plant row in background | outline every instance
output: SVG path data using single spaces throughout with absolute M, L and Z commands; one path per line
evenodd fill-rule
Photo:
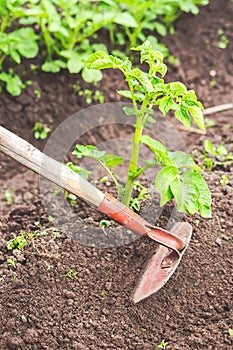
M 172 24 L 177 17 L 183 12 L 190 12 L 196 15 L 198 11 L 197 5 L 207 5 L 209 0 L 147 0 L 105 0 L 101 1 L 73 0 L 0 0 L 0 81 L 5 84 L 8 92 L 15 96 L 20 95 L 21 91 L 25 86 L 20 77 L 11 69 L 7 71 L 4 66 L 5 59 L 9 58 L 19 65 L 23 58 L 29 59 L 34 58 L 40 53 L 43 59 L 42 71 L 58 73 L 61 69 L 68 69 L 70 73 L 81 73 L 84 80 L 88 82 L 96 82 L 102 79 L 102 72 L 86 68 L 84 64 L 89 55 L 100 50 L 107 51 L 106 45 L 98 40 L 98 33 L 100 29 L 105 29 L 108 34 L 114 54 L 120 56 L 128 52 L 127 48 L 139 44 L 145 40 L 147 34 L 154 48 L 161 50 L 166 56 L 169 52 L 164 45 L 160 44 L 154 34 L 166 35 L 168 30 L 174 32 Z

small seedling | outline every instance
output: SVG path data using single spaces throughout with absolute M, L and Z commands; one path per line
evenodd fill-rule
M 105 99 L 103 94 L 98 90 L 97 89 L 94 93 L 92 90 L 88 89 L 86 89 L 82 90 L 80 85 L 81 84 L 77 83 L 73 85 L 74 92 L 75 91 L 78 95 L 79 96 L 84 96 L 87 104 L 91 104 L 94 100 L 94 102 L 103 103 Z
M 68 166 L 71 169 L 76 173 L 81 176 L 87 180 L 88 180 L 89 176 L 93 173 L 92 172 L 85 169 L 80 166 L 78 166 L 72 163 L 73 162 L 69 162 L 64 165 Z
M 111 268 L 108 268 L 106 272 L 106 276 L 108 276 L 111 272 Z
M 233 329 L 229 329 L 229 334 L 232 338 L 233 336 Z
M 42 122 L 39 122 L 35 123 L 35 124 L 33 128 L 33 132 L 35 139 L 39 139 L 43 140 L 47 138 L 49 133 L 51 132 L 51 130 L 48 126 L 41 123 Z
M 210 84 L 210 86 L 214 88 L 217 87 L 217 83 L 216 79 L 211 79 Z
M 7 263 L 9 267 L 12 267 L 16 269 L 16 263 L 13 257 L 9 257 L 8 259 L 7 257 Z
M 166 348 L 168 344 L 169 343 L 164 340 L 160 341 L 162 342 L 157 346 L 157 348 L 162 349 L 166 349 Z
M 205 122 L 206 128 L 210 128 L 214 126 L 215 126 L 215 121 L 211 119 L 207 118 L 205 118 Z
M 38 70 L 38 66 L 34 64 L 30 64 L 30 70 L 33 74 L 37 74 Z
M 39 99 L 40 99 L 42 94 L 41 90 L 37 89 L 35 89 L 34 92 L 35 96 Z
M 99 224 L 100 224 L 100 226 L 105 234 L 107 235 L 106 230 L 105 232 L 105 228 L 109 227 L 111 225 L 111 221 L 109 220 L 101 220 Z
M 72 278 L 75 276 L 75 271 L 72 269 L 71 269 L 63 275 L 59 276 L 61 277 L 65 277 Z
M 68 199 L 69 202 L 71 206 L 74 206 L 76 202 L 77 196 L 73 194 L 66 191 L 64 193 L 65 198 Z
M 5 198 L 8 206 L 11 206 L 13 204 L 14 198 L 14 191 L 11 189 L 7 189 L 5 192 Z
M 111 221 L 107 220 L 101 220 L 100 223 L 100 227 L 105 228 L 110 226 L 111 225 Z
M 224 33 L 225 32 L 221 29 L 219 29 L 217 33 L 218 35 L 220 40 L 218 44 L 218 47 L 222 49 L 226 49 L 229 43 L 229 41 Z
M 220 180 L 220 184 L 223 186 L 227 185 L 229 182 L 229 177 L 226 175 L 222 175 L 221 179 Z
M 48 217 L 48 221 L 51 222 L 52 222 L 56 219 L 52 216 L 50 214 Z
M 27 243 L 27 239 L 26 241 L 25 234 L 26 236 L 25 232 L 21 231 L 20 234 L 20 236 L 17 236 L 7 242 L 7 249 L 10 250 L 16 249 L 21 250 Z
M 42 227 L 42 225 L 40 221 L 35 221 L 34 224 L 36 227 Z
M 141 330 L 142 332 L 146 332 L 147 331 L 146 328 L 142 327 Z
M 211 170 L 217 166 L 222 166 L 229 165 L 233 163 L 233 154 L 229 152 L 228 152 L 227 148 L 223 145 L 215 145 L 210 141 L 205 139 L 204 144 L 204 150 L 200 156 L 199 154 L 199 159 L 203 160 L 202 161 L 202 166 L 206 168 Z

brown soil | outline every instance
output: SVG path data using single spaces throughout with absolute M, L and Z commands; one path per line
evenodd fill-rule
M 69 237 L 65 229 L 60 233 L 56 233 L 42 204 L 38 189 L 38 176 L 0 153 L 0 213 L 1 217 L 0 230 L 0 293 L 1 297 L 0 316 L 1 326 L 0 349 L 53 350 L 57 349 L 98 350 L 106 349 L 155 350 L 163 338 L 169 343 L 166 349 L 179 350 L 232 350 L 233 338 L 229 334 L 229 328 L 233 328 L 232 277 L 232 235 L 233 231 L 232 212 L 233 179 L 232 175 L 233 165 L 219 166 L 205 175 L 213 195 L 213 218 L 205 220 L 197 216 L 185 218 L 193 225 L 193 236 L 189 247 L 175 275 L 158 293 L 135 305 L 129 299 L 142 266 L 153 249 L 150 241 L 142 238 L 122 247 L 103 249 L 84 246 Z M 177 35 L 163 39 L 170 50 L 180 61 L 180 65 L 169 69 L 169 79 L 182 80 L 191 88 L 195 89 L 206 107 L 232 101 L 233 77 L 233 3 L 226 0 L 212 0 L 209 6 L 201 9 L 199 16 L 183 15 L 176 24 Z M 86 106 L 85 100 L 73 92 L 72 85 L 80 78 L 64 73 L 52 75 L 41 73 L 33 76 L 26 66 L 26 77 L 34 82 L 16 99 L 3 92 L 0 97 L 1 124 L 43 150 L 44 141 L 34 141 L 32 129 L 35 122 L 42 118 L 53 130 L 69 116 Z M 224 143 L 232 153 L 233 132 L 232 114 L 232 110 L 208 116 L 216 123 L 205 136 L 187 133 L 182 134 L 190 150 L 203 148 L 203 140 L 207 138 L 217 144 Z M 121 75 L 107 71 L 102 82 L 96 87 L 105 94 L 105 102 L 120 101 L 114 90 L 124 87 Z M 21 230 L 30 233 L 41 232 L 33 238 L 28 237 L 28 244 L 21 250 L 7 251 L 6 242 L 19 235 Z M 225 50 L 217 47 L 219 40 L 217 32 L 221 27 L 230 42 Z M 6 206 L 5 189 L 14 189 L 14 200 L 12 206 Z M 77 219 L 72 225 L 80 225 L 79 216 L 85 220 L 81 203 L 80 208 L 76 207 Z M 229 183 L 224 186 L 219 183 L 223 174 L 229 176 Z M 7 265 L 7 258 L 14 256 L 16 269 Z M 38 99 L 34 93 L 35 88 L 41 90 L 42 96 Z M 73 269 L 72 276 L 65 274 Z M 153 215 L 148 213 L 151 224 Z M 91 209 L 91 215 L 95 216 L 95 211 Z M 217 86 L 212 86 L 214 78 Z M 212 77 L 214 69 L 217 76 Z M 35 225 L 38 220 L 41 226 Z

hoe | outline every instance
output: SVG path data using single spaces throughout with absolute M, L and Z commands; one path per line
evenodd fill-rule
M 107 216 L 122 225 L 137 233 L 150 238 L 159 244 L 152 256 L 145 265 L 132 296 L 133 302 L 139 302 L 162 288 L 177 268 L 190 240 L 192 232 L 192 228 L 190 224 L 183 222 L 176 223 L 170 232 L 150 224 L 137 214 L 107 193 L 103 193 L 83 178 L 69 168 L 44 154 L 27 142 L 4 128 L 0 126 L 0 151 L 14 159 L 28 168 L 46 178 L 60 187 L 76 195 L 86 201 L 96 206 L 98 211 L 107 214 Z

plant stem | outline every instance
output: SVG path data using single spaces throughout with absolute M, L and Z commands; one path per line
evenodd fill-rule
M 108 173 L 111 177 L 114 183 L 118 190 L 119 187 L 119 184 L 116 178 L 111 170 L 107 167 L 105 165 L 103 162 L 99 161 L 100 163 L 103 167 Z
M 146 96 L 142 104 L 140 111 L 139 112 L 137 108 L 136 117 L 136 123 L 134 136 L 133 141 L 132 150 L 129 167 L 128 170 L 128 175 L 125 188 L 124 195 L 122 199 L 122 203 L 128 206 L 131 198 L 134 185 L 134 182 L 135 178 L 132 174 L 136 171 L 138 162 L 139 154 L 139 145 L 140 139 L 143 129 L 143 119 L 147 105 L 149 101 L 149 97 L 147 96 Z M 132 95 L 133 97 L 135 92 L 131 91 Z M 130 90 L 131 90 L 131 84 L 129 84 Z

